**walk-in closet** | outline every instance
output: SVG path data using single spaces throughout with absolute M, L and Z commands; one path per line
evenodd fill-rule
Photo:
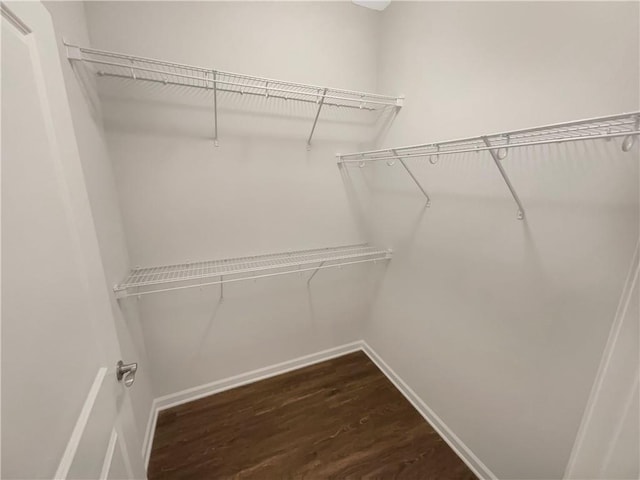
M 0 476 L 4 479 L 150 479 L 284 478 L 531 479 L 640 479 L 640 322 L 638 272 L 640 257 L 640 2 L 283 1 L 150 1 L 1 1 L 1 439 Z

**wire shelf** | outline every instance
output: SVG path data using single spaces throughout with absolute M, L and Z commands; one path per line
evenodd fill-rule
M 446 141 L 343 154 L 337 154 L 339 164 L 357 164 L 363 168 L 367 162 L 386 161 L 389 166 L 398 160 L 422 193 L 426 201 L 426 207 L 431 205 L 430 196 L 406 163 L 406 159 L 417 158 L 421 159 L 428 158 L 430 163 L 437 164 L 441 156 L 471 152 L 488 151 L 518 207 L 517 218 L 523 221 L 525 214 L 524 207 L 502 164 L 501 160 L 506 158 L 510 149 L 520 147 L 580 141 L 624 137 L 621 146 L 624 152 L 630 151 L 640 133 L 640 112 L 625 113 L 555 124 Z
M 294 101 L 366 110 L 370 111 L 402 106 L 402 97 L 385 95 L 292 82 L 176 63 L 119 53 L 76 46 L 67 44 L 68 59 L 76 61 L 80 61 L 90 65 L 98 76 L 122 78 L 211 90 L 215 88 L 219 92 L 224 92 L 290 101 Z
M 440 156 L 460 153 L 486 151 L 484 150 L 497 151 L 500 159 L 505 158 L 509 149 L 519 147 L 577 141 L 626 137 L 622 145 L 623 151 L 628 151 L 633 143 L 635 137 L 640 134 L 640 112 L 632 112 L 523 129 L 446 141 L 343 154 L 338 154 L 338 163 L 355 163 L 362 164 L 366 162 L 413 158 L 429 158 L 432 163 L 436 163 Z
M 244 280 L 311 271 L 342 266 L 390 259 L 392 254 L 391 250 L 381 249 L 364 244 L 289 252 L 235 258 L 132 269 L 128 276 L 119 284 L 114 287 L 114 291 L 119 298 L 208 285 L 220 284 Z M 209 279 L 219 279 L 214 281 Z

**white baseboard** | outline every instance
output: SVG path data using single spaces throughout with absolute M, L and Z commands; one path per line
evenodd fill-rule
M 496 476 L 457 436 L 436 414 L 391 368 L 365 341 L 362 341 L 362 349 L 367 355 L 404 396 L 432 427 L 479 478 L 486 479 L 497 480 Z
M 151 406 L 144 438 L 142 446 L 142 457 L 144 461 L 145 469 L 148 469 L 148 465 L 153 441 L 153 437 L 155 433 L 156 426 L 158 414 L 156 399 L 154 399 Z
M 156 398 L 153 402 L 147 426 L 143 447 L 143 454 L 146 467 L 148 464 L 158 415 L 160 411 L 199 399 L 217 393 L 272 377 L 334 358 L 356 351 L 363 351 L 437 432 L 477 476 L 482 479 L 498 479 L 422 400 L 380 357 L 365 341 L 358 341 L 337 347 L 301 357 L 249 372 Z

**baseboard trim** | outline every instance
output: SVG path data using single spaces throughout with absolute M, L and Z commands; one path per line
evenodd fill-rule
M 153 401 L 143 447 L 143 457 L 147 468 L 149 460 L 158 415 L 160 411 L 170 408 L 218 393 L 262 380 L 321 362 L 363 349 L 363 341 L 358 341 L 318 352 L 280 363 L 191 388 L 157 398 Z
M 153 437 L 155 433 L 156 426 L 158 414 L 157 403 L 156 398 L 152 402 L 142 447 L 142 456 L 144 463 L 146 469 L 148 469 L 148 465 L 153 441 Z
M 481 479 L 497 480 L 498 477 L 477 457 L 444 422 L 402 379 L 365 341 L 362 341 L 362 350 L 377 366 L 402 394 L 465 463 L 473 472 L 478 477 Z
M 153 401 L 143 445 L 143 455 L 146 468 L 148 466 L 158 415 L 160 411 L 231 389 L 245 385 L 357 351 L 363 351 L 423 417 L 438 433 L 474 473 L 481 479 L 497 480 L 497 478 L 486 466 L 424 402 L 365 341 L 361 340 L 252 371 L 174 393 L 157 398 Z

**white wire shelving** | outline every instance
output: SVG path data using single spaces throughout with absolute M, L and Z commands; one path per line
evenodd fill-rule
M 244 257 L 132 269 L 127 277 L 113 288 L 117 298 L 122 298 L 210 285 L 219 285 L 239 281 L 306 272 L 313 272 L 307 281 L 308 284 L 319 270 L 391 259 L 392 251 L 371 246 L 367 244 L 352 245 Z
M 321 111 L 325 107 L 337 107 L 369 111 L 377 111 L 390 108 L 399 109 L 403 104 L 403 97 L 305 84 L 177 63 L 120 53 L 77 46 L 65 43 L 68 59 L 73 62 L 81 62 L 90 66 L 95 74 L 102 77 L 112 77 L 128 79 L 135 81 L 156 83 L 209 90 L 213 92 L 214 99 L 213 103 L 214 141 L 218 146 L 218 93 L 227 93 L 245 96 L 256 96 L 276 100 L 308 103 L 317 105 L 314 120 L 307 142 L 309 148 Z
M 512 195 L 518 207 L 517 219 L 524 219 L 524 208 L 501 163 L 507 156 L 511 148 L 601 139 L 623 138 L 621 147 L 624 152 L 629 152 L 640 133 L 640 112 L 625 113 L 516 130 L 445 141 L 343 154 L 337 154 L 339 165 L 355 164 L 363 168 L 369 162 L 385 161 L 391 166 L 395 161 L 399 161 L 426 198 L 428 207 L 431 203 L 429 195 L 404 161 L 411 158 L 428 159 L 431 164 L 437 164 L 442 156 L 471 152 L 489 152 Z

